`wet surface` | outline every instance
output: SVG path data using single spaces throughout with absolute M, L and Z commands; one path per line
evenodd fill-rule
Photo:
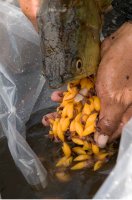
M 7 142 L 6 138 L 1 138 L 0 141 L 0 193 L 2 198 L 5 199 L 22 199 L 24 198 L 29 199 L 36 198 L 38 197 L 30 187 L 27 183 L 23 176 L 16 166 L 9 151 Z

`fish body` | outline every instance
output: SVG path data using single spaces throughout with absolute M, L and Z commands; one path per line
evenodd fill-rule
M 102 20 L 101 15 L 102 11 L 101 8 L 103 8 L 110 3 L 109 0 L 66 0 L 68 1 L 60 0 L 42 0 L 41 7 L 40 11 L 38 15 L 38 19 L 39 33 L 41 37 L 41 45 L 43 60 L 43 64 L 44 74 L 49 82 L 50 87 L 54 88 L 58 88 L 63 84 L 75 79 L 80 79 L 96 73 L 97 69 L 100 59 L 100 32 L 102 24 Z

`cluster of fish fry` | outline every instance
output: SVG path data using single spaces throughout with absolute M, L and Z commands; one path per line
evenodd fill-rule
M 74 81 L 69 83 L 67 87 L 67 91 L 63 95 L 63 100 L 60 105 L 57 109 L 57 117 L 54 119 L 50 119 L 50 126 L 51 128 L 49 134 L 53 140 L 62 142 L 62 158 L 60 158 L 55 167 L 69 168 L 72 170 L 77 170 L 85 168 L 89 168 L 93 167 L 94 171 L 98 170 L 102 165 L 108 161 L 110 157 L 114 154 L 115 150 L 111 144 L 106 147 L 107 148 L 102 149 L 97 146 L 94 140 L 94 134 L 96 130 L 96 125 L 100 109 L 100 101 L 95 92 L 94 83 L 94 78 L 86 78 Z

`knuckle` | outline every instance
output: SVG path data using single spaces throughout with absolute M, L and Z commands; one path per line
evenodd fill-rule
M 98 129 L 101 134 L 108 135 L 110 136 L 114 131 L 116 129 L 116 125 L 115 122 L 108 119 L 102 119 L 104 120 L 100 120 L 97 125 Z

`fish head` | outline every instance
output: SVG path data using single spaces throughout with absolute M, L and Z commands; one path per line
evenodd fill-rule
M 79 79 L 96 73 L 96 72 L 100 57 L 100 37 L 101 19 L 99 9 L 97 5 L 94 0 L 70 0 L 66 1 L 62 0 L 45 0 L 38 18 L 39 30 L 41 37 L 41 46 L 43 57 L 43 65 L 44 73 L 49 83 L 50 87 L 57 88 L 68 82 L 72 80 Z

